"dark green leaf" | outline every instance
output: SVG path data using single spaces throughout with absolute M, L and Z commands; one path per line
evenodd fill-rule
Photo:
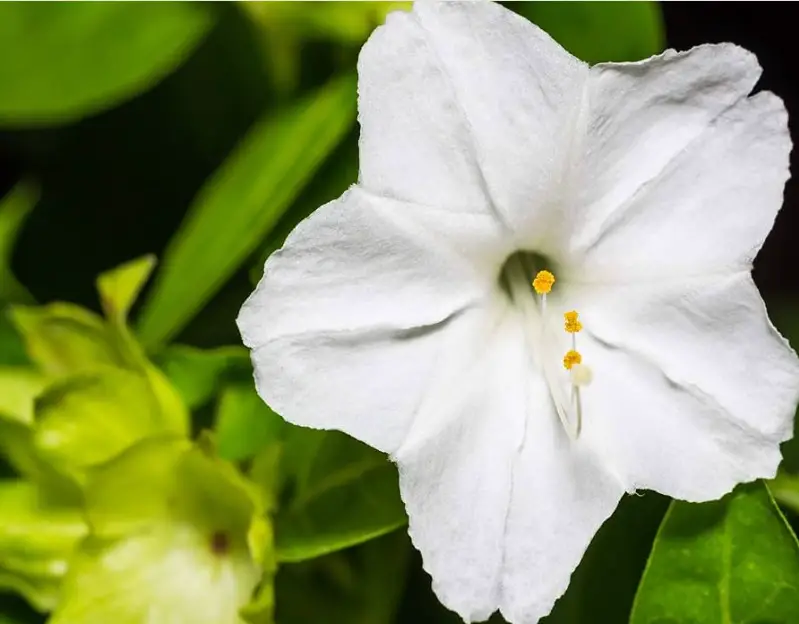
M 635 600 L 630 624 L 784 624 L 799 622 L 799 545 L 765 486 L 758 482 L 738 488 L 720 501 L 701 504 L 673 502 L 661 526 Z
M 319 431 L 294 427 L 287 434 L 283 455 L 285 459 L 283 470 L 293 491 L 289 499 L 278 511 L 276 518 L 276 545 L 278 561 L 302 561 L 351 546 L 375 538 L 406 524 L 404 508 L 399 495 L 397 473 L 395 468 L 384 455 L 341 433 Z
M 112 106 L 145 89 L 177 67 L 208 30 L 213 21 L 211 8 L 201 3 L 56 3 L 0 3 L 0 123 L 29 125 L 45 123 L 64 123 Z
M 536 24 L 577 57 L 590 63 L 606 61 L 636 61 L 662 52 L 665 41 L 664 25 L 661 10 L 658 3 L 649 1 L 631 2 L 553 2 L 536 1 L 532 2 L 507 2 L 507 6 Z
M 390 624 L 395 621 L 395 612 L 404 587 L 411 547 L 405 531 L 397 531 L 352 549 L 302 563 L 281 566 L 278 572 L 276 587 L 277 616 L 276 621 L 280 624 L 332 623 L 341 624 Z
M 339 142 L 354 122 L 356 94 L 354 76 L 348 75 L 329 84 L 319 92 L 277 115 L 270 115 L 249 133 L 243 143 L 203 189 L 179 231 L 171 242 L 140 320 L 139 333 L 145 345 L 151 348 L 158 346 L 181 329 L 223 284 L 269 232 L 325 158 Z
M 4 197 L 0 201 L 0 302 L 27 303 L 31 302 L 32 298 L 25 288 L 15 278 L 10 267 L 11 256 L 18 231 L 28 214 L 33 208 L 39 197 L 39 191 L 30 182 L 21 182 Z

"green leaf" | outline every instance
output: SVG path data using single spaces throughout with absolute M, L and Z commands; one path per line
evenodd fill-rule
M 124 264 L 99 276 L 97 280 L 97 288 L 103 309 L 107 317 L 118 322 L 125 322 L 130 309 L 155 266 L 155 256 L 149 255 Z
M 78 306 L 64 303 L 56 303 L 47 306 L 39 307 L 13 306 L 11 310 L 11 320 L 24 339 L 29 357 L 45 375 L 57 378 L 103 366 L 121 366 L 125 363 L 112 341 L 107 327 L 100 317 Z
M 26 366 L 31 364 L 23 339 L 15 326 L 11 321 L 9 308 L 5 306 L 0 306 L 0 365 L 7 366 Z
M 207 451 L 184 440 L 163 438 L 145 440 L 93 472 L 86 489 L 86 510 L 91 532 L 71 567 L 64 586 L 62 602 L 54 614 L 50 624 L 138 624 L 152 619 L 154 613 L 161 622 L 191 622 L 197 624 L 242 624 L 237 611 L 246 604 L 261 575 L 259 559 L 264 555 L 250 552 L 252 527 L 262 523 L 258 494 L 237 473 L 232 466 L 210 455 Z
M 662 52 L 665 42 L 665 31 L 659 3 L 650 1 L 626 2 L 602 2 L 598 1 L 580 2 L 507 2 L 506 6 L 525 17 L 544 30 L 572 54 L 589 63 L 608 61 L 636 61 Z
M 774 480 L 769 481 L 768 486 L 775 499 L 782 505 L 799 515 L 799 476 L 781 471 Z
M 276 518 L 276 548 L 279 561 L 300 561 L 316 557 L 370 540 L 404 525 L 407 520 L 399 493 L 396 469 L 384 455 L 341 433 L 319 431 L 294 427 L 287 434 L 283 455 L 285 462 L 283 467 L 291 497 L 278 511 Z
M 315 94 L 279 114 L 270 115 L 251 130 L 243 142 L 203 189 L 165 254 L 161 268 L 140 319 L 139 334 L 146 347 L 155 348 L 178 332 L 217 291 L 269 232 L 325 158 L 354 123 L 356 92 L 354 76 L 348 75 L 332 82 Z
M 245 383 L 231 384 L 225 387 L 220 395 L 217 409 L 215 430 L 220 456 L 228 460 L 239 461 L 253 457 L 270 442 L 277 443 L 280 439 L 285 423 L 282 418 L 273 412 L 256 393 L 252 381 Z
M 213 396 L 217 395 L 222 385 L 232 378 L 252 378 L 252 371 L 248 350 L 239 346 L 231 346 L 208 350 L 182 345 L 173 345 L 167 347 L 156 355 L 155 361 L 182 397 L 187 406 L 192 409 L 203 406 L 210 401 Z
M 362 2 L 335 2 L 314 4 L 310 10 L 307 4 L 292 2 L 248 2 L 242 4 L 242 8 L 249 12 L 265 30 L 268 38 L 274 32 L 287 32 L 296 37 L 333 40 L 348 44 L 360 44 L 364 42 L 373 29 L 384 22 L 387 13 L 396 10 L 410 10 L 412 3 L 408 2 L 360 1 Z
M 32 301 L 32 297 L 22 285 L 15 278 L 10 267 L 12 253 L 17 234 L 25 219 L 39 199 L 39 190 L 29 182 L 21 182 L 0 200 L 0 301 L 23 303 Z
M 146 89 L 177 67 L 200 41 L 213 23 L 213 10 L 201 3 L 6 3 L 0 4 L 0 123 L 26 125 L 69 122 L 115 105 Z
M 765 486 L 758 482 L 738 488 L 720 501 L 701 504 L 673 502 L 661 526 L 635 600 L 630 624 L 757 624 L 799 622 L 799 545 Z
M 44 499 L 35 486 L 25 481 L 0 481 L 0 577 L 0 588 L 9 588 L 24 595 L 38 610 L 50 610 L 56 605 L 62 579 L 67 571 L 69 561 L 77 544 L 87 532 L 87 526 L 78 506 L 67 507 L 55 505 Z
M 39 397 L 36 407 L 36 424 L 34 430 L 34 443 L 39 452 L 55 465 L 78 478 L 87 467 L 104 462 L 146 437 L 165 434 L 186 435 L 186 424 L 182 414 L 175 414 L 173 410 L 164 408 L 146 376 L 120 368 L 108 368 L 94 373 L 73 376 L 53 384 Z
M 46 383 L 43 377 L 33 369 L 17 367 L 0 367 L 0 417 L 6 417 L 29 425 L 33 423 L 34 401 L 44 388 Z

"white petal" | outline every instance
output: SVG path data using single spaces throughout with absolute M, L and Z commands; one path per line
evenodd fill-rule
M 433 577 L 433 589 L 443 604 L 458 613 L 468 622 L 485 620 L 499 607 L 501 595 L 501 569 L 503 562 L 505 525 L 511 493 L 513 462 L 523 438 L 524 422 L 527 415 L 526 388 L 528 384 L 524 335 L 512 311 L 499 326 L 483 328 L 483 342 L 474 344 L 469 353 L 450 353 L 448 364 L 432 379 L 430 389 L 420 407 L 411 431 L 403 446 L 394 454 L 400 470 L 400 487 L 409 517 L 409 532 L 416 547 L 421 551 L 425 569 Z M 537 405 L 538 412 L 530 415 L 539 418 L 546 405 Z
M 619 481 L 607 469 L 589 444 L 580 438 L 574 443 L 567 436 L 555 412 L 549 405 L 547 388 L 535 378 L 528 386 L 530 406 L 545 406 L 549 409 L 531 413 L 528 420 L 524 446 L 514 466 L 513 495 L 507 522 L 504 560 L 502 613 L 506 620 L 515 624 L 534 624 L 550 612 L 556 600 L 565 592 L 572 574 L 597 530 L 615 509 L 624 491 Z
M 579 336 L 583 361 L 593 368 L 594 382 L 582 391 L 584 435 L 605 452 L 609 463 L 628 487 L 653 489 L 676 498 L 695 501 L 716 499 L 739 483 L 773 476 L 780 460 L 779 444 L 791 435 L 793 417 L 799 395 L 799 359 L 769 323 L 765 309 L 747 271 L 733 275 L 624 286 L 569 288 L 570 302 L 579 308 L 585 329 Z
M 242 308 L 238 321 L 245 345 L 256 348 L 285 335 L 360 329 L 408 329 L 439 323 L 478 300 L 495 287 L 499 268 L 508 251 L 500 241 L 495 222 L 487 216 L 455 214 L 376 197 L 354 186 L 340 198 L 322 207 L 294 229 L 281 249 L 268 258 L 261 282 Z
M 751 166 L 746 154 L 748 146 L 730 143 L 716 148 L 703 159 L 702 152 L 708 139 L 706 134 L 719 116 L 747 96 L 760 75 L 760 68 L 754 55 L 732 44 L 702 45 L 679 55 L 672 50 L 639 63 L 599 64 L 591 69 L 588 89 L 590 106 L 584 140 L 575 172 L 574 186 L 579 189 L 571 222 L 580 229 L 578 239 L 572 243 L 577 248 L 588 247 L 618 220 L 640 196 L 644 196 L 649 185 L 666 171 L 675 169 L 679 160 L 688 167 L 682 180 L 694 184 L 707 178 L 705 188 L 739 174 L 734 169 Z M 664 212 L 668 219 L 690 192 L 691 188 L 671 188 L 670 209 Z M 781 114 L 774 120 L 760 120 L 769 134 L 785 120 Z M 757 171 L 764 171 L 775 163 L 772 158 Z M 758 145 L 754 151 L 762 152 L 764 148 Z
M 534 25 L 493 2 L 417 2 L 412 13 L 392 13 L 384 27 L 377 29 L 363 49 L 359 62 L 359 106 L 361 129 L 361 184 L 377 193 L 419 203 L 472 211 L 497 211 L 498 218 L 518 230 L 537 225 L 536 240 L 545 240 L 542 223 L 562 176 L 589 69 Z

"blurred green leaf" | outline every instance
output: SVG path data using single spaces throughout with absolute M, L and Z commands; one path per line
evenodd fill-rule
M 763 483 L 757 482 L 740 487 L 719 501 L 701 504 L 673 502 L 661 526 L 635 600 L 630 624 L 757 624 L 799 622 L 799 544 Z
M 7 417 L 28 425 L 33 424 L 34 400 L 45 387 L 45 379 L 33 369 L 17 367 L 0 367 L 0 417 Z
M 242 624 L 237 610 L 247 603 L 262 571 L 250 549 L 250 526 L 261 521 L 257 493 L 236 472 L 232 466 L 207 454 L 205 450 L 180 439 L 151 439 L 133 447 L 94 471 L 87 484 L 86 507 L 91 533 L 70 568 L 62 593 L 63 599 L 51 620 L 52 624 L 138 624 L 151 620 L 154 613 L 160 622 L 191 622 L 195 624 Z
M 155 266 L 155 256 L 148 255 L 129 262 L 100 275 L 97 280 L 97 288 L 102 306 L 106 316 L 119 322 L 125 322 L 130 309 Z
M 544 30 L 572 54 L 589 63 L 609 61 L 637 61 L 659 53 L 663 50 L 665 42 L 665 29 L 659 3 L 650 1 L 622 2 L 589 1 L 585 2 L 557 1 L 552 2 L 535 1 L 531 2 L 506 2 L 506 6 L 525 17 Z
M 204 3 L 4 3 L 0 4 L 0 123 L 26 125 L 68 122 L 113 106 L 146 89 L 177 67 L 200 41 L 213 23 L 213 9 Z
M 232 346 L 206 350 L 184 345 L 170 345 L 156 355 L 155 360 L 157 364 L 180 394 L 188 407 L 193 409 L 204 405 L 210 401 L 213 396 L 217 395 L 223 384 L 233 378 L 252 378 L 252 371 L 248 350 L 240 346 Z
M 18 231 L 28 214 L 32 210 L 39 198 L 39 189 L 29 182 L 21 182 L 0 200 L 0 302 L 28 303 L 32 301 L 32 297 L 22 285 L 15 278 L 10 268 L 11 256 Z
M 404 586 L 411 549 L 408 536 L 404 531 L 397 531 L 346 551 L 338 552 L 306 562 L 283 565 L 278 572 L 276 584 L 277 622 L 281 624 L 336 623 L 347 624 L 392 624 Z
M 55 465 L 78 477 L 85 468 L 108 460 L 140 440 L 153 435 L 186 435 L 186 423 L 182 414 L 175 414 L 169 407 L 165 409 L 154 392 L 147 377 L 121 368 L 109 368 L 81 375 L 75 375 L 54 383 L 37 400 L 35 417 L 34 442 L 40 453 Z
M 26 481 L 0 481 L 0 587 L 12 589 L 24 595 L 38 610 L 51 610 L 56 604 L 62 580 L 67 571 L 68 562 L 76 545 L 88 531 L 81 512 L 77 506 L 69 507 L 56 506 L 43 499 L 36 487 Z
M 155 348 L 178 332 L 223 284 L 269 232 L 322 162 L 355 121 L 356 90 L 354 76 L 348 75 L 330 83 L 320 91 L 279 114 L 269 116 L 250 131 L 242 144 L 204 188 L 189 212 L 181 228 L 171 242 L 139 322 L 139 335 L 147 348 Z
M 107 327 L 100 317 L 78 306 L 65 303 L 55 303 L 47 306 L 38 307 L 14 306 L 11 311 L 12 321 L 24 339 L 29 357 L 43 373 L 53 377 L 59 377 L 84 371 L 100 366 L 123 366 L 123 360 L 111 341 Z
M 271 410 L 257 394 L 252 382 L 247 383 L 229 384 L 222 390 L 217 407 L 215 431 L 220 455 L 227 460 L 238 461 L 251 458 L 270 442 L 279 442 L 285 421 Z
M 298 2 L 243 2 L 240 6 L 251 15 L 265 30 L 267 38 L 274 33 L 289 33 L 294 37 L 333 39 L 347 44 L 357 45 L 363 43 L 375 27 L 384 23 L 387 13 L 396 10 L 410 10 L 412 2 L 363 1 L 353 2 L 344 2 L 307 3 Z
M 279 561 L 296 562 L 322 555 L 370 540 L 404 525 L 407 520 L 399 493 L 397 472 L 386 456 L 339 432 L 329 432 L 292 427 L 285 438 L 283 471 L 292 496 L 278 509 L 276 517 L 276 548 Z

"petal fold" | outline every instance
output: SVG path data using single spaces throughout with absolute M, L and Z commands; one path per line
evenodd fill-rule
M 636 63 L 605 63 L 591 67 L 588 91 L 589 109 L 585 125 L 585 133 L 574 172 L 574 185 L 578 190 L 571 220 L 578 233 L 570 246 L 579 251 L 592 246 L 646 195 L 649 186 L 669 171 L 685 164 L 683 180 L 706 189 L 737 174 L 735 168 L 753 169 L 753 159 L 747 157 L 747 145 L 731 144 L 732 135 L 741 134 L 741 123 L 719 124 L 717 120 L 749 94 L 760 75 L 761 69 L 754 55 L 733 44 L 701 45 L 681 54 L 669 50 L 658 56 Z M 765 142 L 777 141 L 775 158 L 781 156 L 783 149 L 773 131 L 785 122 L 781 113 L 773 120 L 760 120 L 761 127 L 755 127 L 759 116 L 771 111 L 752 110 L 746 113 L 754 131 L 765 130 Z M 724 149 L 705 149 L 706 133 L 720 135 L 713 127 L 726 127 Z M 690 195 L 690 186 L 683 185 L 671 198 L 671 208 L 679 207 L 686 192 Z M 773 157 L 757 170 L 763 172 L 775 164 Z M 675 222 L 670 209 L 664 215 Z M 713 206 L 703 206 L 709 212 Z M 753 181 L 748 175 L 745 183 Z

